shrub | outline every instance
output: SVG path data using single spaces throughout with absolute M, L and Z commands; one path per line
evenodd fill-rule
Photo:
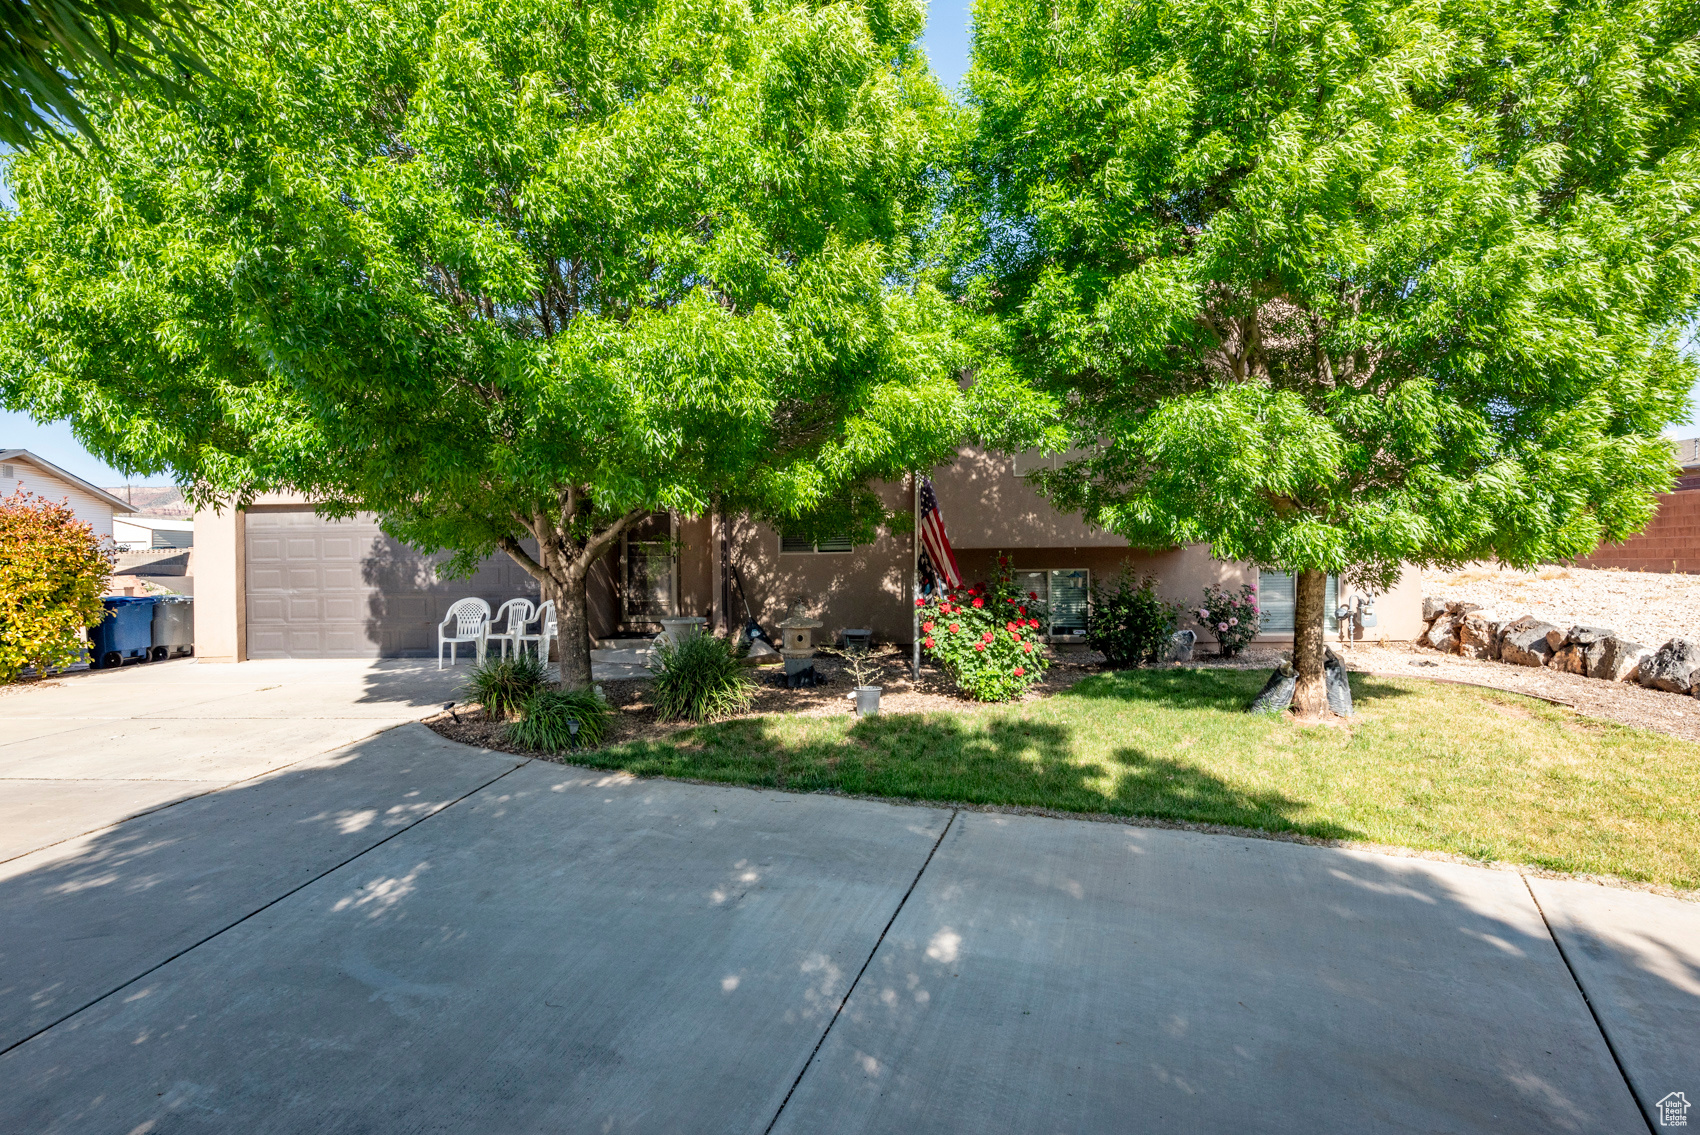
M 1210 586 L 1206 587 L 1203 603 L 1190 612 L 1202 628 L 1217 638 L 1222 657 L 1231 657 L 1241 652 L 1257 633 L 1260 625 L 1261 617 L 1254 585 L 1244 585 L 1236 592 Z
M 22 491 L 0 500 L 0 685 L 14 681 L 26 665 L 40 673 L 78 661 L 85 644 L 83 628 L 99 624 L 106 617 L 101 598 L 107 587 L 114 558 L 109 546 L 85 523 L 77 520 L 68 505 Z
M 1125 567 L 1108 585 L 1092 585 L 1088 610 L 1087 640 L 1092 648 L 1103 653 L 1111 667 L 1128 668 L 1164 659 L 1180 619 L 1180 606 L 1162 600 L 1157 596 L 1155 576 L 1138 580 Z
M 521 718 L 505 727 L 504 736 L 510 742 L 531 750 L 556 753 L 579 747 L 595 747 L 606 738 L 613 710 L 595 689 L 558 690 L 536 690 L 524 704 Z M 570 726 L 574 721 L 579 727 L 576 739 Z
M 657 649 L 658 670 L 651 687 L 656 707 L 661 719 L 702 722 L 734 715 L 748 709 L 753 696 L 754 683 L 744 667 L 732 641 L 700 633 L 677 644 L 664 644 Z
M 1020 696 L 1045 673 L 1050 655 L 1041 635 L 1046 611 L 1034 592 L 1023 594 L 1016 589 L 1008 556 L 998 556 L 998 573 L 993 583 L 953 589 L 917 603 L 922 607 L 923 649 L 937 659 L 960 689 L 980 701 L 1006 701 Z
M 487 716 L 493 719 L 508 719 L 522 708 L 535 694 L 544 689 L 548 678 L 547 668 L 533 655 L 521 652 L 512 658 L 489 660 L 473 669 L 469 674 L 464 690 L 466 698 L 481 704 Z

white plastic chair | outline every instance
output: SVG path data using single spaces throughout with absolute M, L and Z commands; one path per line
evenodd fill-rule
M 536 621 L 540 626 L 537 634 L 521 633 L 517 639 L 516 653 L 527 643 L 536 643 L 539 661 L 548 664 L 551 645 L 558 636 L 558 628 L 554 600 L 546 600 L 536 609 L 535 616 L 527 622 Z
M 506 630 L 496 630 L 486 635 L 487 641 L 499 643 L 502 658 L 506 658 L 510 644 L 518 655 L 527 625 L 535 618 L 534 608 L 528 599 L 517 598 L 506 601 L 497 610 L 491 622 L 492 627 L 499 628 L 505 626 Z
M 480 663 L 484 662 L 491 607 L 483 600 L 474 596 L 456 601 L 450 606 L 438 629 L 439 670 L 442 669 L 442 657 L 445 644 L 449 647 L 451 666 L 457 662 L 456 652 L 459 643 L 471 643 L 475 645 L 476 660 Z M 454 634 L 445 633 L 452 625 Z

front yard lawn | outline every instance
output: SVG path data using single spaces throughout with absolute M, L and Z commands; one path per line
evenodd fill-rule
M 1609 874 L 1686 889 L 1700 888 L 1700 745 L 1580 716 L 1567 710 L 1499 691 L 1353 674 L 1358 713 L 1349 726 L 1309 726 L 1241 712 L 1266 676 L 1257 671 L 1166 669 L 1095 675 L 1050 698 L 1011 706 L 871 717 L 776 715 L 731 720 L 572 755 L 573 763 L 653 775 L 799 790 L 828 790 L 930 801 L 1022 806 L 1190 821 L 1445 851 L 1479 859 L 1515 861 L 1561 871 Z

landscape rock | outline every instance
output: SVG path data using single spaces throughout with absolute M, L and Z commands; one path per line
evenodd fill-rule
M 1445 604 L 1446 612 L 1456 617 L 1462 617 L 1470 612 L 1482 609 L 1480 604 L 1463 601 L 1450 601 Z
M 1623 681 L 1633 679 L 1642 660 L 1650 654 L 1652 650 L 1643 644 L 1615 636 L 1604 639 L 1599 659 L 1590 670 L 1590 676 L 1607 681 Z
M 1500 624 L 1496 614 L 1489 610 L 1481 609 L 1470 612 L 1464 616 L 1459 625 L 1459 653 L 1468 658 L 1493 660 L 1499 658 L 1500 642 Z
M 1426 597 L 1422 601 L 1422 618 L 1425 623 L 1429 623 L 1446 610 L 1446 604 L 1438 598 Z
M 1690 640 L 1677 637 L 1640 661 L 1637 677 L 1638 683 L 1649 688 L 1679 693 L 1692 692 L 1696 669 L 1700 669 L 1700 647 Z
M 1189 629 L 1176 632 L 1171 636 L 1170 644 L 1166 656 L 1166 661 L 1177 662 L 1193 661 L 1193 654 L 1198 638 L 1196 632 Z
M 1553 656 L 1549 663 L 1552 668 L 1584 676 L 1591 676 L 1598 665 L 1606 642 L 1614 637 L 1615 632 L 1608 628 L 1585 626 L 1576 626 L 1569 629 L 1560 643 L 1555 646 Z M 1549 633 L 1548 640 L 1552 645 L 1552 637 Z
M 1420 644 L 1438 650 L 1449 652 L 1455 651 L 1455 642 L 1460 620 L 1449 613 L 1443 613 L 1436 618 L 1425 633 L 1419 637 Z
M 1525 616 L 1511 623 L 1500 637 L 1500 660 L 1509 664 L 1536 667 L 1546 666 L 1554 653 L 1550 635 L 1555 631 L 1559 634 L 1559 643 L 1563 641 L 1564 632 L 1549 624 Z

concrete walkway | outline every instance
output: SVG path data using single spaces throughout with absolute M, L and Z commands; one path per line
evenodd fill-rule
M 407 725 L 12 859 L 0 877 L 0 1131 L 935 1132 L 953 1131 L 1646 1132 L 1656 1103 L 1677 1091 L 1700 1103 L 1700 905 L 1446 864 L 1257 840 L 625 778 L 467 749 Z M 384 702 L 363 702 L 368 680 L 326 675 L 348 706 L 430 709 L 428 677 L 411 696 L 392 678 Z

